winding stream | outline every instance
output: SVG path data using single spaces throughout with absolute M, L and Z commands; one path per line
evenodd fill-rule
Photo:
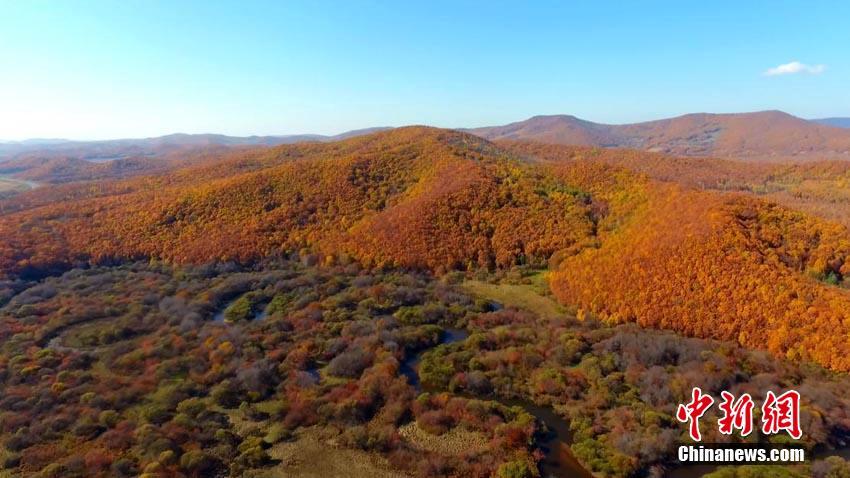
M 520 407 L 543 424 L 548 431 L 542 441 L 538 441 L 539 448 L 546 454 L 540 465 L 543 478 L 592 478 L 592 474 L 582 466 L 572 453 L 569 444 L 571 435 L 568 422 L 549 408 L 538 406 L 526 400 L 507 400 L 496 397 L 485 397 L 511 407 Z M 410 384 L 418 391 L 422 390 L 420 379 L 418 373 L 418 367 L 424 353 L 431 349 L 430 348 L 419 351 L 408 358 L 400 365 L 400 371 L 407 377 Z M 469 336 L 467 331 L 460 329 L 447 328 L 442 335 L 438 345 L 447 344 L 464 340 Z
M 572 437 L 568 422 L 548 407 L 542 407 L 526 400 L 509 400 L 496 397 L 478 397 L 470 396 L 468 397 L 494 400 L 507 406 L 518 406 L 537 418 L 550 431 L 537 443 L 546 456 L 540 465 L 543 478 L 592 478 L 593 476 L 576 458 L 569 447 Z M 682 466 L 669 468 L 664 476 L 668 478 L 699 478 L 718 469 L 718 465 L 708 464 L 691 464 Z M 400 371 L 407 377 L 409 382 L 418 392 L 422 391 L 418 370 L 422 357 L 430 348 L 426 348 L 412 355 L 401 364 Z M 447 328 L 442 335 L 438 345 L 448 344 L 465 340 L 469 335 L 467 331 L 461 329 Z M 838 456 L 850 460 L 850 445 L 840 448 L 809 453 L 810 459 L 823 459 L 830 456 Z

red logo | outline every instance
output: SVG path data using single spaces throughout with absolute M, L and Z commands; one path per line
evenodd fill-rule
M 785 430 L 793 439 L 799 439 L 802 435 L 799 420 L 799 408 L 800 396 L 797 391 L 791 390 L 777 396 L 771 391 L 768 392 L 764 403 L 762 407 L 762 419 L 763 423 L 762 430 L 764 434 L 774 434 Z
M 702 394 L 701 388 L 694 387 L 692 391 L 692 401 L 686 404 L 679 404 L 676 416 L 679 421 L 684 422 L 690 422 L 689 431 L 691 438 L 695 441 L 701 441 L 701 436 L 699 428 L 699 420 L 713 404 L 714 400 L 711 396 Z
M 794 439 L 800 439 L 802 435 L 799 416 L 800 396 L 796 390 L 789 390 L 778 396 L 773 391 L 768 391 L 764 402 L 761 408 L 762 414 L 762 432 L 766 435 L 775 434 L 785 431 Z M 736 399 L 734 395 L 726 391 L 721 392 L 722 401 L 719 406 L 722 415 L 717 421 L 720 434 L 731 435 L 735 430 L 739 430 L 742 437 L 748 436 L 753 430 L 753 410 L 755 406 L 753 399 L 749 394 L 745 393 Z M 676 417 L 679 421 L 689 424 L 689 434 L 692 440 L 701 442 L 701 435 L 699 427 L 699 419 L 714 405 L 714 399 L 709 395 L 703 394 L 700 388 L 694 387 L 692 391 L 692 398 L 690 402 L 678 405 Z
M 719 407 L 723 415 L 718 421 L 719 430 L 721 434 L 731 435 L 735 429 L 741 430 L 741 436 L 747 436 L 752 432 L 753 426 L 753 420 L 752 411 L 754 407 L 754 403 L 752 398 L 749 394 L 745 393 L 736 401 L 734 395 L 726 391 L 722 391 L 721 396 L 724 400 L 720 403 Z

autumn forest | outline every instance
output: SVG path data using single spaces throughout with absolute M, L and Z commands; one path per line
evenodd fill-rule
M 850 477 L 847 455 L 850 425 L 850 161 L 828 154 L 765 161 L 689 154 L 690 149 L 656 152 L 500 136 L 488 140 L 471 132 L 412 126 L 330 140 L 276 144 L 186 146 L 104 162 L 91 162 L 64 151 L 0 159 L 0 171 L 14 186 L 0 195 L 0 477 L 262 477 L 365 476 L 533 478 L 543 476 L 647 477 Z M 718 397 L 723 390 L 761 398 L 766 390 L 797 389 L 801 396 L 802 439 L 760 433 L 724 435 L 706 427 L 709 443 L 799 443 L 814 457 L 802 465 L 694 468 L 676 462 L 675 448 L 691 439 L 674 414 L 696 385 Z M 824 126 L 838 149 L 848 133 Z M 715 409 L 702 420 L 717 420 Z

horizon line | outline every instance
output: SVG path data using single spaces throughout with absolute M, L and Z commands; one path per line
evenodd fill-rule
M 58 137 L 36 136 L 19 139 L 8 139 L 0 138 L 0 145 L 23 145 L 28 142 L 85 143 L 120 141 L 135 141 L 159 139 L 171 136 L 222 136 L 232 138 L 283 138 L 303 136 L 312 136 L 322 138 L 331 138 L 358 131 L 374 129 L 393 129 L 411 126 L 427 126 L 444 129 L 455 130 L 466 130 L 482 128 L 503 126 L 521 122 L 540 117 L 571 117 L 583 121 L 608 126 L 620 126 L 654 122 L 694 115 L 739 115 L 776 112 L 786 114 L 807 121 L 818 121 L 850 118 L 850 113 L 845 116 L 835 115 L 812 118 L 806 118 L 778 109 L 765 109 L 761 110 L 736 112 L 722 112 L 718 113 L 703 111 L 684 113 L 672 116 L 666 116 L 638 121 L 619 123 L 607 123 L 592 120 L 566 113 L 537 114 L 521 119 L 501 124 L 491 124 L 479 126 L 446 127 L 421 123 L 412 123 L 393 126 L 389 125 L 358 127 L 341 131 L 334 134 L 305 132 L 293 133 L 248 134 L 244 135 L 219 132 L 209 132 L 189 133 L 182 131 L 146 136 L 129 136 L 93 139 L 86 139 L 66 137 Z M 33 146 L 49 146 L 49 144 L 33 144 Z

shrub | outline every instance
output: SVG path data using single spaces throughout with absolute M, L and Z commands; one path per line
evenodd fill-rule
M 371 364 L 373 359 L 372 354 L 359 347 L 354 347 L 335 357 L 329 364 L 327 368 L 329 374 L 339 377 L 354 378 L 359 377 L 362 372 Z
M 496 474 L 498 478 L 532 478 L 538 476 L 537 468 L 531 464 L 526 460 L 516 460 L 510 462 L 504 463 L 498 467 L 497 474 Z
M 225 309 L 224 314 L 225 321 L 230 322 L 246 321 L 251 319 L 253 315 L 253 305 L 251 297 L 247 294 L 245 294 L 235 301 Z
M 292 431 L 285 427 L 280 423 L 273 423 L 269 428 L 266 434 L 263 439 L 264 442 L 270 445 L 283 441 L 290 439 L 292 436 Z
M 231 381 L 227 380 L 224 380 L 212 388 L 210 395 L 217 404 L 227 408 L 232 408 L 238 406 L 240 402 L 238 391 Z
M 136 466 L 134 462 L 126 458 L 121 458 L 113 462 L 111 469 L 113 473 L 113 476 L 120 477 L 128 477 L 136 475 Z
M 45 478 L 60 478 L 65 476 L 66 470 L 64 466 L 60 464 L 55 463 L 51 463 L 43 468 L 38 476 Z
M 436 435 L 440 435 L 446 432 L 453 424 L 452 418 L 443 410 L 430 410 L 419 415 L 416 420 L 420 428 L 429 433 Z
M 104 410 L 99 414 L 98 419 L 99 423 L 104 426 L 110 428 L 114 427 L 120 420 L 119 414 L 114 410 Z
M 214 470 L 216 463 L 215 459 L 211 457 L 202 451 L 198 450 L 190 450 L 183 454 L 180 459 L 180 467 L 185 471 L 201 476 Z

